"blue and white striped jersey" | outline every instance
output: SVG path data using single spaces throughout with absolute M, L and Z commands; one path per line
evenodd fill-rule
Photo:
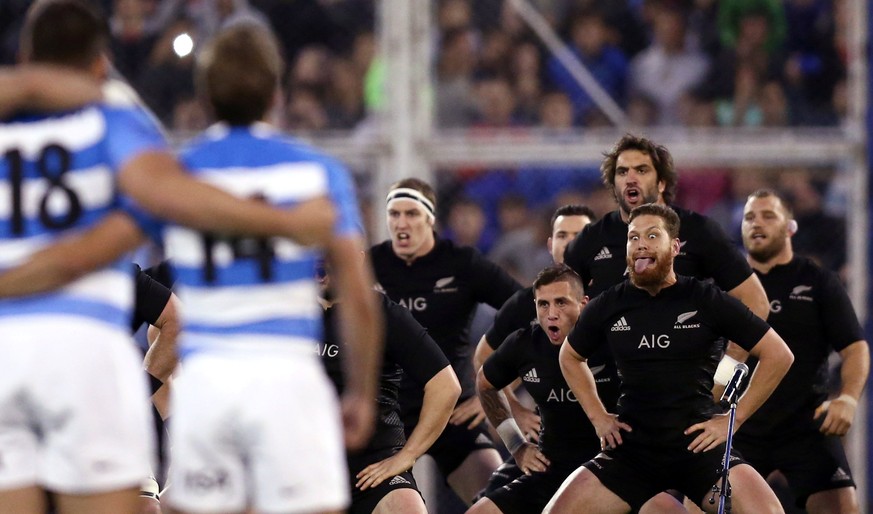
M 55 115 L 21 116 L 0 122 L 0 272 L 27 261 L 29 256 L 68 233 L 93 226 L 114 210 L 133 206 L 116 191 L 116 173 L 130 159 L 148 150 L 166 150 L 166 142 L 150 118 L 139 108 L 92 105 L 78 110 Z M 133 287 L 129 262 L 123 259 L 106 268 L 98 270 L 54 292 L 25 298 L 0 301 L 0 316 L 45 315 L 79 316 L 94 319 L 127 330 L 133 303 Z
M 317 301 L 315 266 L 321 254 L 283 238 L 243 238 L 209 234 L 170 224 L 164 230 L 165 250 L 176 271 L 176 284 L 183 307 L 183 335 L 180 345 L 183 356 L 198 351 L 222 348 L 263 348 L 286 349 L 295 344 L 311 345 L 321 337 L 322 310 Z M 181 161 L 195 177 L 240 197 L 256 197 L 280 207 L 291 207 L 300 202 L 325 196 L 333 202 L 338 216 L 334 234 L 340 236 L 360 234 L 360 216 L 350 176 L 341 164 L 297 141 L 278 134 L 265 124 L 260 123 L 247 127 L 233 127 L 223 124 L 214 125 L 182 152 Z

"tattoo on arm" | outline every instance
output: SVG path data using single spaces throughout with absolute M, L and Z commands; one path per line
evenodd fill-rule
M 495 389 L 482 389 L 479 393 L 482 406 L 489 420 L 495 427 L 505 420 L 512 416 L 505 399 L 500 391 Z

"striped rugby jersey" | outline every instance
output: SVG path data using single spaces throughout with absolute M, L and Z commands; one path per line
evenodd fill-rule
M 176 225 L 169 225 L 163 229 L 165 249 L 175 269 L 179 294 L 183 307 L 183 334 L 179 347 L 183 356 L 200 351 L 221 349 L 286 348 L 294 344 L 314 345 L 321 337 L 322 310 L 317 302 L 316 263 L 321 254 L 283 238 L 246 238 L 204 233 Z M 334 231 L 339 236 L 360 234 L 360 216 L 350 176 L 342 165 L 299 142 L 276 133 L 266 124 L 259 123 L 246 127 L 232 127 L 225 124 L 216 124 L 182 151 L 181 160 L 194 177 L 241 197 L 255 197 L 280 207 L 290 207 L 305 200 L 326 196 L 334 203 L 338 218 Z
M 121 196 L 116 189 L 116 174 L 127 161 L 145 151 L 166 149 L 165 141 L 150 117 L 140 108 L 130 106 L 118 107 L 97 104 L 70 112 L 52 115 L 23 115 L 0 122 L 0 272 L 27 261 L 29 256 L 69 233 L 93 226 L 115 209 L 134 207 L 130 200 Z M 0 300 L 0 316 L 45 315 L 79 316 L 103 322 L 127 332 L 133 304 L 133 287 L 129 261 L 121 259 L 106 268 L 97 270 L 54 292 L 20 299 Z

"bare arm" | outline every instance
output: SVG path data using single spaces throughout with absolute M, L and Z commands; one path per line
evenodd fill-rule
M 0 117 L 22 109 L 59 111 L 76 108 L 91 103 L 99 101 L 102 97 L 99 83 L 84 73 L 56 66 L 31 64 L 0 68 Z
M 758 359 L 758 364 L 755 371 L 752 375 L 746 392 L 738 404 L 735 415 L 734 433 L 765 402 L 787 372 L 794 359 L 792 352 L 781 338 L 771 327 L 749 353 Z M 688 448 L 695 452 L 708 451 L 726 441 L 728 428 L 728 415 L 719 415 L 707 421 L 693 425 L 685 430 L 686 435 L 697 431 L 701 431 Z
M 181 328 L 181 321 L 179 315 L 180 302 L 176 294 L 171 294 L 170 298 L 154 325 L 149 327 L 149 348 L 144 359 L 144 367 L 147 372 L 162 382 L 167 382 L 175 368 L 178 361 L 177 348 L 177 341 Z
M 494 353 L 494 349 L 490 345 L 487 339 L 487 335 L 483 334 L 480 339 L 477 345 L 474 353 L 473 362 L 475 373 L 479 370 L 490 355 Z
M 520 379 L 502 390 L 513 416 L 517 421 L 522 432 L 527 437 L 538 441 L 540 424 L 540 417 L 532 410 L 523 405 L 516 395 L 515 390 L 520 384 Z M 488 343 L 487 336 L 483 334 L 476 348 L 474 355 L 474 368 L 477 372 L 490 355 L 494 353 L 494 349 Z
M 597 394 L 594 376 L 587 364 L 587 360 L 577 353 L 565 339 L 559 354 L 559 361 L 562 372 L 568 384 L 594 427 L 604 446 L 614 447 L 622 443 L 620 429 L 631 431 L 631 427 L 625 423 L 618 421 L 617 415 L 608 412 Z
M 375 282 L 371 266 L 364 252 L 362 239 L 356 236 L 333 238 L 327 249 L 327 259 L 331 267 L 331 281 L 336 286 L 337 296 L 343 298 L 343 307 L 340 317 L 340 328 L 342 340 L 351 342 L 347 346 L 346 358 L 343 362 L 346 379 L 346 387 L 342 402 L 347 447 L 351 449 L 361 448 L 367 443 L 374 427 L 375 406 L 373 400 L 377 396 L 378 375 L 381 362 L 384 341 L 383 334 L 383 320 L 372 286 Z
M 846 435 L 853 422 L 857 403 L 861 396 L 869 374 L 870 357 L 868 343 L 863 340 L 859 340 L 846 347 L 839 352 L 842 360 L 840 373 L 842 385 L 840 394 L 837 398 L 825 402 L 816 409 L 815 419 L 826 413 L 820 431 L 828 435 Z
M 528 442 L 518 427 L 501 393 L 489 381 L 481 368 L 477 375 L 477 389 L 483 408 L 489 420 L 496 429 L 506 447 L 512 454 L 518 466 L 525 474 L 529 475 L 533 472 L 541 472 L 546 470 L 550 463 L 535 444 Z
M 763 319 L 766 320 L 769 314 L 769 302 L 767 298 L 766 293 L 757 275 L 753 273 L 746 280 L 728 292 L 728 294 L 739 300 L 749 308 L 754 314 Z M 732 370 L 735 362 L 745 362 L 748 358 L 748 353 L 738 345 L 729 341 L 725 353 L 725 359 L 721 365 L 725 365 Z M 720 384 L 716 382 L 713 387 L 713 396 L 716 401 L 721 397 L 724 391 L 725 384 Z
M 9 297 L 36 294 L 56 289 L 73 281 L 96 269 L 106 266 L 141 244 L 144 236 L 136 225 L 127 215 L 120 213 L 112 213 L 96 226 L 86 231 L 68 236 L 56 243 L 32 255 L 27 262 L 0 274 L 0 297 Z
M 393 456 L 368 466 L 358 473 L 356 486 L 362 490 L 377 486 L 386 479 L 412 468 L 416 460 L 427 451 L 444 430 L 454 406 L 461 393 L 461 387 L 450 364 L 436 374 L 425 384 L 423 402 L 418 422 L 402 449 Z
M 781 337 L 771 328 L 751 350 L 750 354 L 758 359 L 758 364 L 755 371 L 752 375 L 747 390 L 737 408 L 735 431 L 765 402 L 787 372 L 794 360 L 793 354 Z
M 330 201 L 324 197 L 303 202 L 291 209 L 279 209 L 262 202 L 238 198 L 189 176 L 170 153 L 158 151 L 149 151 L 134 157 L 123 166 L 118 177 L 119 188 L 134 199 L 146 210 L 155 215 L 198 230 L 250 235 L 263 237 L 276 236 L 288 237 L 304 245 L 324 245 L 331 237 L 335 213 Z

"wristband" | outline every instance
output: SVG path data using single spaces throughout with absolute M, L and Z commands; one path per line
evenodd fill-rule
M 850 405 L 854 408 L 856 408 L 858 403 L 857 399 L 846 393 L 839 396 L 831 401 L 842 401 Z
M 733 376 L 735 368 L 739 362 L 726 354 L 719 363 L 714 375 L 714 382 L 719 385 L 726 386 Z
M 145 480 L 141 484 L 139 496 L 141 497 L 145 497 L 154 499 L 159 501 L 159 497 L 160 489 L 158 484 L 155 478 L 150 476 Z
M 512 454 L 526 442 L 523 434 L 513 418 L 508 418 L 499 424 L 496 430 L 502 440 L 508 451 Z

